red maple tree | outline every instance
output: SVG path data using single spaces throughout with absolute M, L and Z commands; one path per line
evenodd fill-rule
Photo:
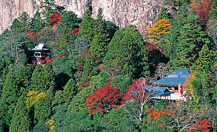
M 49 62 L 47 61 L 54 62 L 53 58 L 52 60 L 49 56 L 45 58 L 45 61 Z
M 39 38 L 37 36 L 33 34 L 32 30 L 30 30 L 27 34 L 27 38 L 30 39 L 37 40 Z
M 40 60 L 40 63 L 43 64 L 47 61 L 44 60 Z
M 142 87 L 146 86 L 146 79 L 141 79 L 137 80 L 133 80 L 133 84 L 130 86 L 129 86 L 127 91 L 126 92 L 125 97 L 124 95 L 124 100 L 128 100 L 135 101 L 139 102 L 141 100 L 145 100 L 148 95 L 147 93 L 146 95 L 147 91 Z
M 72 32 L 68 32 L 70 36 L 71 35 L 73 36 L 76 37 L 79 31 L 79 28 L 74 28 Z
M 211 9 L 211 0 L 207 0 L 203 1 L 204 2 L 200 5 L 198 5 L 197 9 L 196 7 L 197 11 L 197 12 L 199 16 L 199 20 L 203 25 L 207 23 L 209 19 L 209 12 Z
M 157 49 L 157 44 L 153 43 L 148 43 L 147 46 L 146 51 L 147 49 L 147 54 L 151 53 L 149 52 L 156 50 L 154 51 L 158 51 L 162 53 L 163 53 L 164 46 L 163 48 L 161 48 Z
M 54 25 L 58 25 L 59 21 L 60 21 L 61 17 L 60 13 L 54 13 L 54 14 L 50 16 L 49 21 Z
M 82 70 L 84 66 L 83 64 L 80 65 L 79 66 L 78 64 L 77 69 Z
M 123 104 L 123 94 L 121 93 L 119 93 L 119 89 L 117 88 L 112 88 L 114 87 L 110 86 L 111 82 L 110 80 L 107 84 L 100 88 L 95 91 L 92 95 L 88 96 L 85 104 L 83 104 L 88 106 L 87 109 L 88 109 L 90 113 L 92 113 L 97 114 L 95 113 L 99 110 L 101 110 L 103 113 L 108 112 L 112 109 L 117 108 L 118 106 Z

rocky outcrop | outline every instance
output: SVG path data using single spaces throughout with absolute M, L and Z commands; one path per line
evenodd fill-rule
M 67 10 L 75 12 L 78 16 L 79 17 L 81 18 L 88 5 L 92 6 L 92 11 L 93 13 L 91 17 L 96 18 L 98 9 L 101 8 L 103 9 L 103 15 L 105 20 L 107 20 L 111 21 L 121 28 L 126 27 L 132 24 L 136 25 L 139 30 L 144 33 L 145 33 L 147 28 L 151 26 L 156 20 L 157 18 L 157 14 L 159 13 L 162 6 L 163 0 L 56 0 L 56 4 L 61 5 L 65 5 L 67 9 Z M 40 1 L 42 0 L 1 0 L 0 3 L 0 17 L 1 21 L 0 26 L 0 33 L 2 33 L 5 29 L 9 28 L 14 18 L 16 18 L 20 16 L 24 11 L 28 13 L 31 17 L 33 17 L 35 12 L 38 10 L 40 11 L 39 6 L 40 8 Z

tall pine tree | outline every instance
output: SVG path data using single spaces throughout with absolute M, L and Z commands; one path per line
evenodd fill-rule
M 73 99 L 76 94 L 77 94 L 78 90 L 77 85 L 76 87 L 76 83 L 74 79 L 70 79 L 67 83 L 63 91 L 63 95 L 66 101 L 67 100 L 69 99 L 69 100 Z
M 23 86 L 23 88 L 27 88 L 29 84 L 29 80 L 27 79 L 29 79 L 27 71 L 24 67 L 22 67 L 17 74 L 16 77 L 18 89 L 21 89 Z
M 137 29 L 136 31 L 136 26 L 131 25 L 122 33 L 119 31 L 117 31 L 117 35 L 115 32 L 115 35 L 111 41 L 109 47 L 109 51 L 106 53 L 108 53 L 106 56 L 105 61 L 110 63 L 113 64 L 117 63 L 118 64 L 122 65 L 123 68 L 119 70 L 119 75 L 124 74 L 126 74 L 131 77 L 135 78 L 140 77 L 146 75 L 148 75 L 147 71 L 149 68 L 147 61 L 148 61 L 148 57 L 146 53 L 146 47 L 143 41 L 143 39 L 141 35 Z M 114 45 L 115 47 L 115 48 L 113 47 Z
M 10 126 L 10 132 L 29 132 L 30 130 L 30 123 L 31 125 L 30 119 L 27 108 L 26 107 L 26 102 L 25 97 L 23 94 L 19 99 L 16 105 L 16 107 L 13 115 L 12 122 Z
M 162 7 L 157 19 L 157 21 L 164 19 L 162 18 L 169 19 L 169 17 L 166 13 L 166 9 L 163 7 Z
M 97 18 L 94 23 L 94 35 L 95 35 L 93 40 L 90 45 L 90 49 L 91 53 L 97 57 L 101 58 L 105 57 L 106 53 L 108 50 L 109 35 L 106 30 L 106 26 L 105 21 L 101 18 L 103 18 L 102 14 L 102 10 L 103 9 L 99 8 L 97 16 Z
M 217 0 L 213 0 L 212 4 L 211 9 L 209 12 L 209 20 L 212 20 L 217 19 Z
M 51 109 L 52 101 L 52 90 L 49 89 L 46 93 L 46 97 L 45 98 L 43 97 L 39 97 L 39 98 L 35 106 L 35 115 L 34 113 L 35 118 L 37 121 L 37 122 L 49 120 L 52 113 L 52 107 Z
M 12 117 L 13 117 L 14 110 L 16 106 L 16 103 L 18 99 L 19 98 L 18 93 L 19 92 L 16 85 L 17 85 L 16 81 L 15 76 L 12 72 L 9 72 L 7 76 L 3 85 L 3 90 L 1 95 L 0 106 L 0 117 L 5 120 L 7 125 L 10 125 Z
M 37 65 L 35 68 L 35 70 L 34 70 L 31 78 L 31 82 L 29 83 L 31 83 L 29 88 L 28 91 L 34 91 L 32 90 L 41 91 L 45 90 L 45 85 L 43 83 L 44 80 L 42 80 L 43 76 L 42 71 L 43 71 L 43 67 L 41 65 Z
M 51 62 L 47 62 L 44 66 L 43 64 L 42 78 L 41 82 L 42 80 L 43 84 L 45 89 L 42 90 L 46 90 L 49 89 L 54 90 L 55 86 L 55 74 L 53 70 L 53 68 L 51 64 Z
M 93 38 L 92 39 L 93 33 L 93 19 L 91 17 L 92 14 L 90 9 L 86 9 L 86 10 L 83 16 L 83 19 L 80 25 L 80 29 L 78 35 L 78 37 L 83 37 L 89 42 L 91 42 Z

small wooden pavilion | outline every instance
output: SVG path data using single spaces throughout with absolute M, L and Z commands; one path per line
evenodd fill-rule
M 30 59 L 31 61 L 36 63 L 39 64 L 40 64 L 40 60 L 44 60 L 45 58 L 49 56 L 50 57 L 51 57 L 51 53 L 52 54 L 49 48 L 45 48 L 47 47 L 43 44 L 45 43 L 39 43 L 37 44 L 36 44 L 35 48 L 31 49 L 30 48 L 28 55 L 29 53 Z

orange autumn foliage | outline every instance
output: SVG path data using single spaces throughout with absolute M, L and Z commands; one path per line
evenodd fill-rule
M 191 78 L 191 77 L 194 75 L 190 74 L 190 77 L 187 78 L 185 83 L 182 87 L 184 92 L 185 91 L 188 89 L 187 87 Z
M 147 113 L 147 117 L 149 117 L 147 120 L 148 123 L 150 123 L 150 121 L 156 121 L 156 119 L 161 117 L 163 115 L 167 113 L 167 112 L 166 108 L 165 110 L 161 109 L 161 111 L 155 110 L 153 108 L 149 108 L 147 111 L 148 115 Z M 151 118 L 152 117 L 154 118 Z
M 190 2 L 192 3 L 188 5 L 190 6 L 192 12 L 196 14 L 197 14 L 197 8 L 203 4 L 204 3 L 211 3 L 211 0 L 191 0 Z
M 163 19 L 158 21 L 153 24 L 152 28 L 149 28 L 148 31 L 148 42 L 157 44 L 157 46 L 160 42 L 164 41 L 164 36 L 166 36 L 166 33 L 167 35 L 172 27 L 172 25 L 170 21 L 168 20 L 170 19 L 167 19 L 163 18 Z

